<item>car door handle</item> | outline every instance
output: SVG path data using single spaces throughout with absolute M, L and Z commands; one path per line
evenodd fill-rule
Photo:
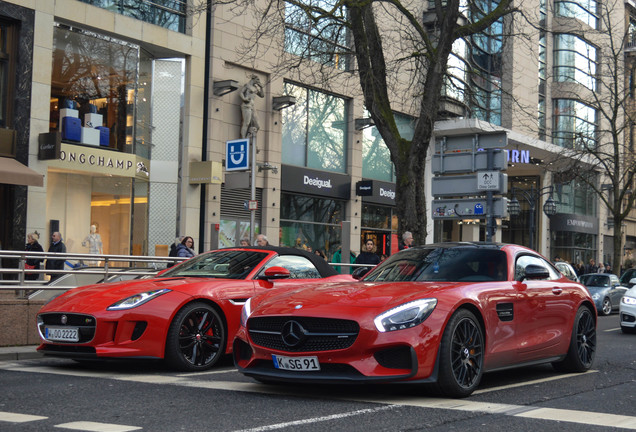
M 552 290 L 553 294 L 557 295 L 561 294 L 563 290 L 561 289 L 563 288 L 557 287 L 553 287 Z

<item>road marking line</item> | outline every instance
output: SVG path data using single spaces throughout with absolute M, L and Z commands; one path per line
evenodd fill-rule
M 395 408 L 398 406 L 382 406 L 382 407 L 370 409 L 365 409 L 343 413 L 294 421 L 270 425 L 249 429 L 242 429 L 235 432 L 261 432 L 268 431 L 290 427 L 304 425 L 312 424 L 320 422 L 342 419 L 345 418 L 360 415 L 370 414 Z
M 231 368 L 221 369 L 217 369 L 212 371 L 200 372 L 177 374 L 176 376 L 182 377 L 197 376 L 209 375 L 222 374 L 233 372 L 236 372 L 236 368 L 232 367 Z
M 543 408 L 536 408 L 536 409 L 516 415 L 520 417 L 547 420 L 559 421 L 592 425 L 630 429 L 636 430 L 636 417 L 601 413 L 559 409 Z
M 22 423 L 41 420 L 47 419 L 49 417 L 22 414 L 7 412 L 0 411 L 0 421 L 7 422 L 18 423 Z
M 76 421 L 78 422 L 73 422 L 55 425 L 56 428 L 70 429 L 74 430 L 78 430 L 90 432 L 124 432 L 137 430 L 141 430 L 141 427 L 113 424 L 93 422 L 83 421 Z
M 544 382 L 548 382 L 582 375 L 592 373 L 597 373 L 599 370 L 589 370 L 583 373 L 576 373 L 564 374 L 556 376 L 550 377 L 518 383 L 495 387 L 488 388 L 484 389 L 479 389 L 473 392 L 473 395 L 482 394 L 486 393 L 491 392 L 532 385 Z
M 605 332 L 612 332 L 621 330 L 620 327 L 619 328 L 615 328 L 603 330 Z
M 552 409 L 526 405 L 518 405 L 438 398 L 416 397 L 403 397 L 382 395 L 381 397 L 366 398 L 362 397 L 331 396 L 340 400 L 361 402 L 395 406 L 409 406 L 434 409 L 442 409 L 471 412 L 478 412 L 566 422 L 598 425 L 636 430 L 636 417 L 593 412 L 561 409 Z M 196 381 L 183 378 L 161 379 L 166 376 L 158 376 L 156 384 L 178 385 L 198 388 L 255 393 L 271 394 L 298 397 L 318 397 L 308 391 L 296 390 L 286 386 L 268 386 L 258 383 L 223 381 Z M 3 369 L 25 372 L 31 372 L 112 379 L 133 382 L 150 382 L 149 375 L 139 376 L 139 380 L 136 375 L 81 371 L 77 373 L 53 367 L 4 367 Z

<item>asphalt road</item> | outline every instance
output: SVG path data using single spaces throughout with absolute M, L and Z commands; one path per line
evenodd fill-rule
M 121 362 L 81 364 L 68 360 L 48 358 L 0 362 L 0 432 L 66 430 L 99 431 L 256 431 L 429 431 L 475 430 L 484 431 L 591 431 L 636 430 L 635 388 L 636 374 L 636 335 L 625 335 L 620 332 L 617 315 L 599 318 L 597 358 L 593 370 L 585 374 L 565 375 L 557 373 L 548 365 L 486 374 L 480 387 L 470 398 L 458 400 L 438 398 L 420 386 L 399 385 L 339 386 L 270 386 L 259 384 L 235 372 L 229 359 L 211 371 L 194 374 L 174 373 L 158 362 Z

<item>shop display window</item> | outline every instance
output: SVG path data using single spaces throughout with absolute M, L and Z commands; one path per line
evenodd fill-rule
M 94 145 L 129 153 L 134 153 L 135 119 L 140 60 L 140 46 L 105 36 L 63 25 L 58 23 L 54 29 L 54 45 L 52 63 L 51 98 L 50 107 L 50 131 L 61 130 L 63 141 L 76 142 L 81 144 Z M 68 127 L 66 133 L 63 127 Z M 76 130 L 79 135 L 72 133 Z
M 345 206 L 343 201 L 282 193 L 281 198 L 281 212 L 280 237 L 279 241 L 281 246 L 297 247 L 305 249 L 310 246 L 312 250 L 321 249 L 330 259 L 341 246 L 341 223 L 344 217 Z

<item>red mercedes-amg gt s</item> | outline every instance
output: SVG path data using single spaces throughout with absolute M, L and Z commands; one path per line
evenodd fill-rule
M 393 255 L 356 283 L 302 286 L 269 292 L 251 299 L 244 306 L 240 328 L 234 343 L 234 360 L 240 372 L 261 381 L 314 382 L 386 382 L 406 381 L 432 384 L 443 394 L 455 397 L 468 397 L 478 386 L 483 373 L 505 368 L 550 362 L 558 369 L 579 372 L 589 369 L 593 363 L 596 347 L 596 312 L 593 300 L 583 286 L 566 278 L 546 259 L 532 250 L 520 246 L 488 243 L 449 243 L 410 248 Z

